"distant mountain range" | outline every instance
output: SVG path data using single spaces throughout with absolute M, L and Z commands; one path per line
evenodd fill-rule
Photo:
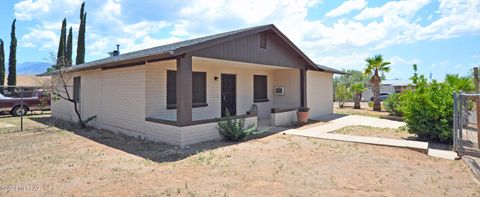
M 46 62 L 26 62 L 18 64 L 17 65 L 17 75 L 35 75 L 46 72 L 47 70 L 47 68 L 51 67 L 51 64 Z M 6 67 L 5 69 L 7 73 L 8 71 L 8 63 L 6 63 Z

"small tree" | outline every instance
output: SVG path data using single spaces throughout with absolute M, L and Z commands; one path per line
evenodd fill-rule
M 364 74 L 364 72 L 356 70 L 343 70 L 348 74 L 344 75 L 336 76 L 334 79 L 334 88 L 336 91 L 338 86 L 343 85 L 347 87 L 351 87 L 351 90 L 354 91 L 353 94 L 355 103 L 354 106 L 355 110 L 360 108 L 360 103 L 362 96 L 363 92 L 365 88 L 368 83 L 368 76 Z M 334 93 L 334 98 L 336 98 L 335 94 Z M 359 90 L 362 89 L 361 91 Z
M 57 61 L 59 61 L 54 67 L 54 69 L 59 69 L 60 67 L 60 61 L 67 61 L 66 54 L 66 18 L 64 18 L 64 20 L 62 22 L 61 31 L 57 53 Z M 65 64 L 68 65 L 68 64 L 69 63 Z
M 366 89 L 364 84 L 362 83 L 356 83 L 352 85 L 351 89 L 354 95 L 354 109 L 359 109 L 361 108 L 360 103 L 362 98 L 362 94 Z
M 9 58 L 9 69 L 8 67 L 9 73 L 8 71 L 7 85 L 11 86 L 15 86 L 16 84 L 16 53 L 17 41 L 15 33 L 15 29 L 16 19 L 14 19 L 12 23 L 11 30 L 11 40 Z M 9 91 L 13 91 L 13 88 L 9 88 Z
M 382 79 L 380 76 L 380 72 L 384 73 L 385 72 L 389 72 L 391 68 L 387 66 L 392 63 L 388 62 L 387 62 L 383 60 L 383 56 L 381 55 L 375 55 L 377 56 L 367 58 L 365 61 L 367 62 L 367 66 L 365 70 L 365 74 L 370 75 L 372 75 L 370 79 L 370 83 L 372 84 L 372 87 L 374 95 L 374 101 L 373 110 L 377 111 L 381 111 L 381 105 L 379 97 L 380 95 L 380 84 Z
M 414 67 L 415 75 L 411 78 L 415 86 L 415 90 L 409 90 L 402 93 L 401 98 L 401 111 L 404 115 L 404 119 L 409 132 L 416 134 L 419 139 L 424 140 L 451 143 L 453 137 L 452 133 L 453 123 L 453 99 L 452 94 L 454 90 L 451 86 L 446 83 L 437 82 L 436 80 L 428 81 L 424 75 L 417 74 L 417 67 L 415 64 Z
M 84 11 L 85 3 L 84 1 L 81 6 L 80 14 L 80 18 L 79 31 L 77 42 L 76 64 L 77 65 L 84 63 L 85 59 L 85 41 L 86 23 L 87 13 Z
M 70 27 L 69 32 L 67 37 L 66 46 L 66 59 L 68 66 L 71 66 L 72 64 L 72 27 Z
M 73 81 L 73 77 L 69 70 L 71 69 L 66 58 L 62 57 L 60 59 L 56 59 L 53 54 L 51 54 L 50 61 L 58 67 L 58 69 L 52 72 L 51 84 L 44 86 L 44 90 L 51 95 L 52 101 L 64 100 L 69 102 L 74 105 L 74 110 L 76 114 L 78 119 L 78 123 L 82 128 L 86 127 L 87 122 L 93 120 L 96 116 L 91 117 L 84 121 L 79 111 L 77 101 L 73 98 L 73 94 L 71 92 L 72 86 L 69 84 Z
M 352 98 L 352 95 L 350 91 L 346 86 L 342 84 L 342 85 L 337 86 L 336 90 L 335 91 L 335 99 L 338 103 L 339 101 L 339 107 L 342 108 L 344 107 L 345 102 Z

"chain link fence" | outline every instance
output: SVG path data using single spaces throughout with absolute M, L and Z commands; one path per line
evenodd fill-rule
M 454 101 L 454 126 L 453 130 L 454 140 L 454 150 L 461 155 L 469 155 L 479 157 L 480 155 L 480 148 L 479 146 L 480 136 L 478 132 L 478 125 L 480 125 L 480 119 L 477 118 L 480 114 L 480 94 L 471 94 L 465 93 L 460 92 L 460 93 L 453 93 Z
M 37 130 L 50 127 L 52 125 L 50 119 L 50 112 L 51 96 L 40 86 L 0 86 L 0 133 L 4 133 L 21 131 L 32 130 Z

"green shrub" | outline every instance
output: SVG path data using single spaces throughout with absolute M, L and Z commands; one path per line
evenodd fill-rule
M 238 141 L 242 140 L 248 136 L 253 134 L 257 134 L 262 133 L 255 126 L 255 124 L 247 125 L 249 126 L 245 127 L 245 118 L 235 119 L 231 117 L 229 112 L 227 110 L 226 115 L 226 117 L 222 118 L 222 120 L 218 122 L 218 127 L 219 133 L 227 139 L 233 141 Z
M 374 104 L 374 102 L 373 101 L 369 101 L 368 104 L 369 107 L 372 108 Z
M 403 108 L 402 110 L 403 104 L 403 95 L 398 93 L 397 94 L 393 94 L 389 96 L 386 100 L 383 101 L 383 104 L 386 110 L 392 115 L 399 116 L 403 116 Z
M 402 97 L 402 101 L 404 117 L 408 131 L 415 134 L 422 140 L 450 143 L 452 142 L 453 112 L 453 98 L 452 96 L 453 88 L 445 83 L 440 83 L 434 80 L 429 83 L 423 75 L 417 76 L 416 73 L 412 79 L 415 85 L 415 91 L 406 91 Z M 416 71 L 415 66 L 414 69 Z

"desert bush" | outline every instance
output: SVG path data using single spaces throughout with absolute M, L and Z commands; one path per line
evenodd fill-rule
M 405 105 L 402 109 L 407 128 L 410 133 L 416 134 L 418 138 L 422 140 L 450 143 L 452 142 L 453 112 L 453 98 L 452 96 L 453 88 L 446 83 L 440 83 L 435 80 L 427 81 L 426 77 L 422 75 L 417 75 L 415 71 L 415 75 L 411 78 L 415 86 L 415 90 L 405 92 L 402 96 L 402 105 Z M 416 66 L 414 66 L 414 70 L 416 71 Z
M 255 126 L 255 124 L 251 124 L 247 126 L 245 126 L 245 118 L 235 119 L 231 117 L 229 112 L 227 110 L 226 115 L 226 117 L 222 118 L 222 120 L 218 122 L 218 127 L 219 133 L 227 139 L 233 141 L 238 141 L 242 140 L 248 136 L 250 135 L 262 133 Z
M 386 110 L 392 115 L 399 116 L 403 116 L 403 95 L 399 93 L 398 93 L 390 95 L 386 100 L 384 100 L 383 104 Z
M 368 107 L 372 108 L 374 104 L 374 102 L 373 101 L 369 101 L 368 103 Z

